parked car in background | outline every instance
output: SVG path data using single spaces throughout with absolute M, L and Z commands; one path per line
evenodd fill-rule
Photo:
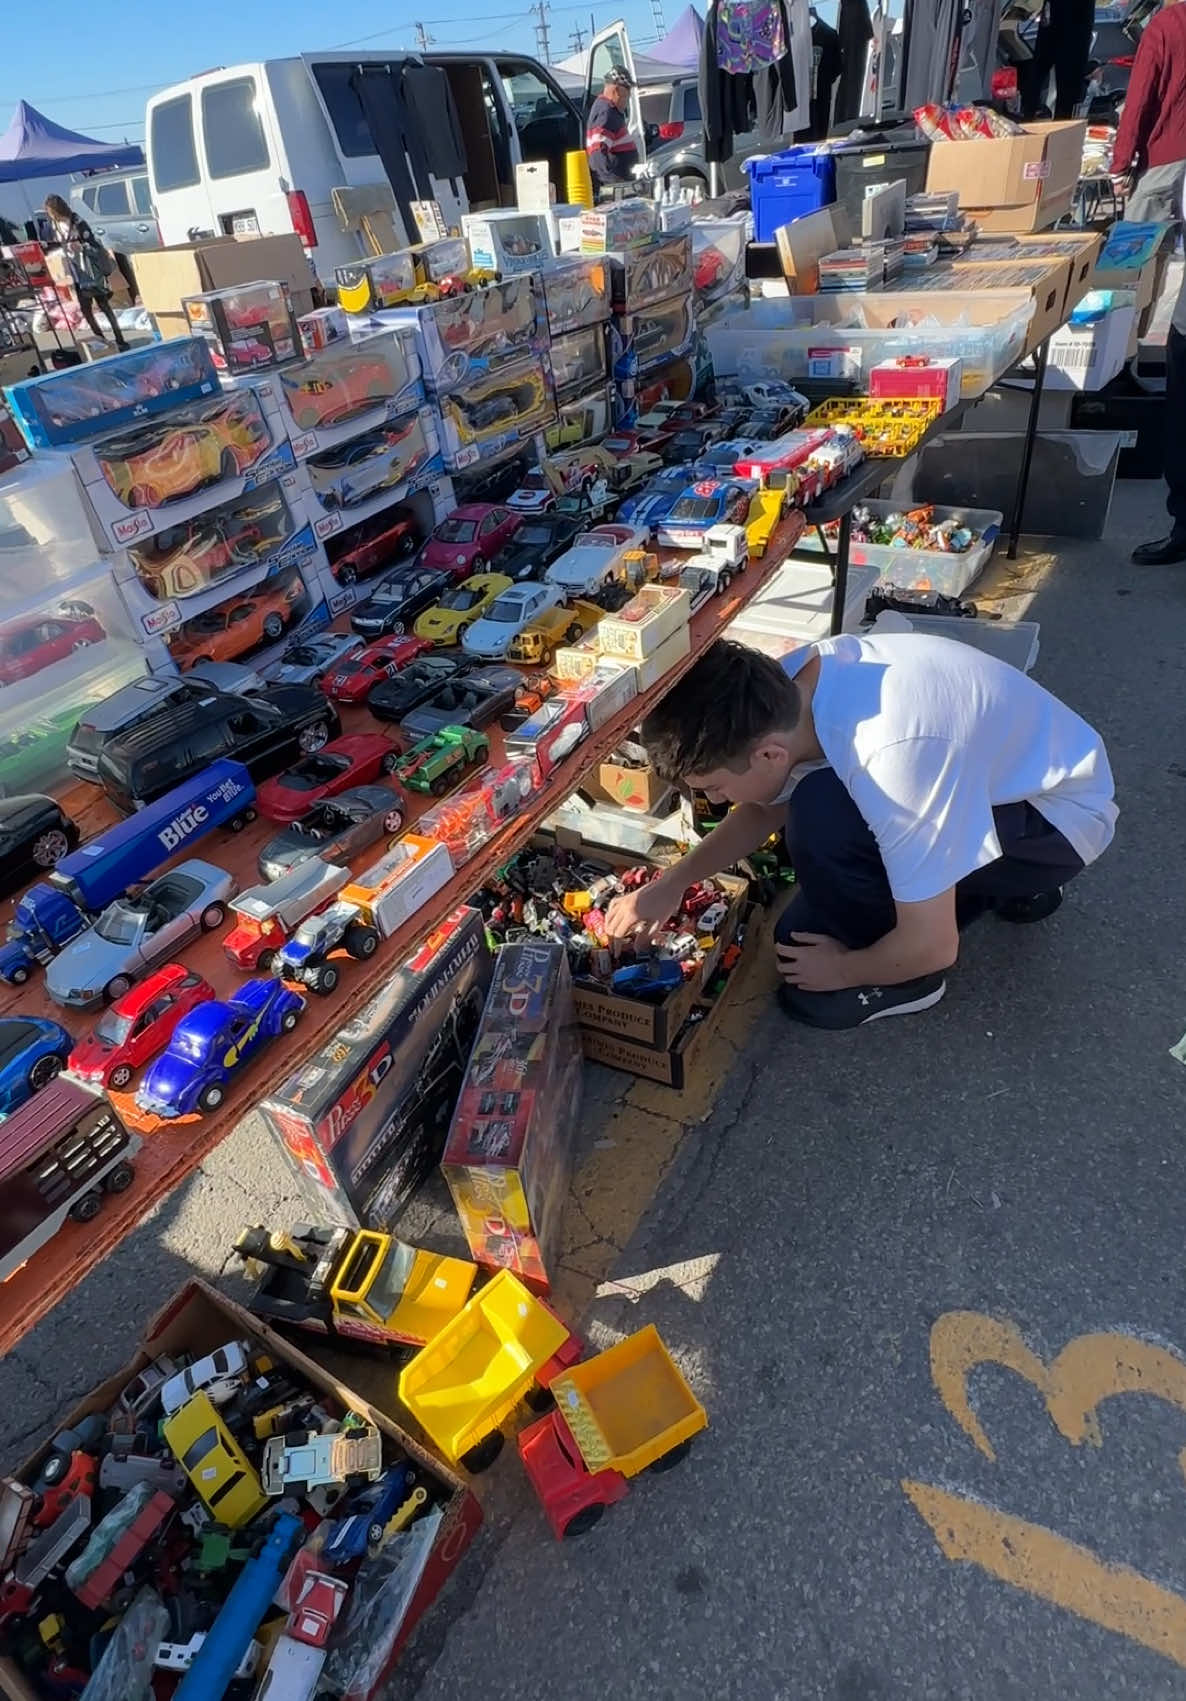
M 79 830 L 53 798 L 38 793 L 0 800 L 0 894 L 7 895 L 38 874 L 51 868 L 79 843 Z
M 74 185 L 68 194 L 72 210 L 88 223 L 101 243 L 111 252 L 129 253 L 162 247 L 162 240 L 155 214 L 146 166 L 105 171 Z

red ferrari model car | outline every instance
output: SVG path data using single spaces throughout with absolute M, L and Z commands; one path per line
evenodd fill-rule
M 165 1050 L 180 1019 L 200 1004 L 215 997 L 214 989 L 203 977 L 179 963 L 166 964 L 113 1003 L 90 1034 L 76 1043 L 69 1056 L 68 1067 L 79 1079 L 118 1091 L 128 1086 L 136 1070 Z
M 396 674 L 411 661 L 433 648 L 428 641 L 397 633 L 379 640 L 348 656 L 321 678 L 321 685 L 326 694 L 337 701 L 352 703 L 364 702 L 373 684 Z
M 397 506 L 327 544 L 331 570 L 338 584 L 349 585 L 413 554 L 420 543 L 420 533 L 411 510 Z
M 268 819 L 281 823 L 290 823 L 302 817 L 318 803 L 345 790 L 371 782 L 393 771 L 399 759 L 400 749 L 381 734 L 360 734 L 340 737 L 285 772 L 263 783 L 256 794 L 259 811 Z
M 332 368 L 326 364 L 312 372 L 302 368 L 292 375 L 282 372 L 280 376 L 294 420 L 302 430 L 334 425 L 390 399 L 394 382 L 392 370 L 384 359 L 362 353 L 352 356 L 340 356 Z
M 448 572 L 458 581 L 484 572 L 493 556 L 507 543 L 525 517 L 505 506 L 474 503 L 459 506 L 435 528 L 421 555 L 420 565 Z
M 75 651 L 103 641 L 106 636 L 105 629 L 93 613 L 80 614 L 46 618 L 39 615 L 11 621 L 0 627 L 0 685 L 11 684 L 30 677 Z

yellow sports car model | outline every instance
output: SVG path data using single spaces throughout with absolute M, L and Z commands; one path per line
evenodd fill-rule
M 438 647 L 459 645 L 463 632 L 483 615 L 492 602 L 514 583 L 509 577 L 495 572 L 471 576 L 445 593 L 440 602 L 428 608 L 415 620 L 414 635 Z

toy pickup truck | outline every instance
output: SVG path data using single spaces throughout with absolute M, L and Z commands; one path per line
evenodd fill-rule
M 521 664 L 549 666 L 557 647 L 574 643 L 601 618 L 606 611 L 597 604 L 583 599 L 576 599 L 570 602 L 559 603 L 545 609 L 511 639 L 507 653 L 509 661 Z
M 341 1429 L 323 1434 L 314 1431 L 296 1432 L 271 1438 L 264 1445 L 261 1470 L 262 1485 L 267 1495 L 307 1494 L 316 1489 L 336 1488 L 343 1491 L 352 1479 L 376 1480 L 382 1471 L 382 1444 L 378 1429 L 349 1413 Z
M 230 961 L 243 970 L 268 972 L 278 951 L 287 944 L 300 924 L 330 903 L 350 878 L 350 871 L 315 856 L 304 859 L 277 880 L 252 887 L 231 901 L 229 907 L 239 919 L 223 940 L 223 948 Z

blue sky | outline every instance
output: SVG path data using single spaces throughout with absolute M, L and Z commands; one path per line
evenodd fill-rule
M 145 102 L 152 91 L 211 67 L 339 46 L 414 47 L 416 21 L 421 19 L 441 49 L 484 45 L 536 53 L 535 21 L 525 0 L 494 0 L 497 10 L 491 15 L 469 0 L 440 0 L 399 9 L 408 20 L 382 29 L 378 17 L 364 8 L 327 9 L 313 0 L 272 0 L 245 8 L 242 0 L 200 0 L 174 12 L 158 0 L 122 0 L 107 8 L 67 0 L 47 12 L 29 4 L 5 21 L 3 67 L 0 71 L 0 132 L 5 128 L 17 100 L 24 98 L 59 123 L 104 140 L 142 140 Z M 651 0 L 629 0 L 599 8 L 566 0 L 547 9 L 553 61 L 569 55 L 573 28 L 583 27 L 587 44 L 591 15 L 599 29 L 624 16 L 634 44 L 643 46 L 656 35 Z M 669 28 L 683 9 L 683 0 L 659 0 Z

